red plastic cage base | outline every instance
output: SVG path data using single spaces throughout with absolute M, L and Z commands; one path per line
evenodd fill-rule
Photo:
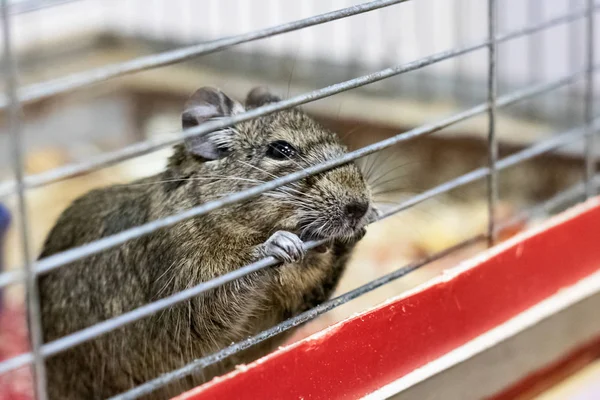
M 593 274 L 600 269 L 600 201 L 596 198 L 551 219 L 541 227 L 525 232 L 444 273 L 427 284 L 360 315 L 344 321 L 306 339 L 281 349 L 255 362 L 179 396 L 179 400 L 226 399 L 356 399 L 371 393 L 403 377 L 506 322 L 560 291 Z
M 16 356 L 29 350 L 26 316 L 25 311 L 21 305 L 8 304 L 5 304 L 0 314 L 0 361 Z M 33 386 L 33 378 L 29 367 L 23 367 L 0 376 L 0 400 L 30 400 L 34 399 Z

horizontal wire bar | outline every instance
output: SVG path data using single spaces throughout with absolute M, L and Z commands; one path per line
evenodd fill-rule
M 437 131 L 487 111 L 488 105 L 484 103 L 434 123 L 424 125 L 346 154 L 342 157 L 319 164 L 276 179 L 243 191 L 234 193 L 217 200 L 194 207 L 181 213 L 150 222 L 60 253 L 36 261 L 36 273 L 41 274 L 46 273 L 61 266 L 80 259 L 116 246 L 159 229 L 170 226 L 187 219 L 207 213 L 221 207 L 239 202 L 315 174 L 352 161 L 400 143 L 408 141 Z M 497 106 L 501 107 L 509 105 L 521 100 L 550 91 L 573 82 L 585 74 L 585 69 L 567 77 L 548 83 L 535 85 L 498 98 Z M 0 273 L 0 288 L 23 280 L 24 275 L 21 269 Z
M 540 203 L 526 209 L 520 212 L 515 216 L 502 223 L 497 226 L 497 233 L 518 223 L 543 215 L 555 212 L 556 210 L 569 205 L 573 202 L 585 200 L 586 188 L 585 182 L 580 182 L 560 192 L 548 199 Z M 600 185 L 600 174 L 597 174 L 593 180 L 593 187 L 597 190 Z
M 98 156 L 87 162 L 70 164 L 37 174 L 31 175 L 25 178 L 25 184 L 27 188 L 34 188 L 42 186 L 115 164 L 137 156 L 141 156 L 176 143 L 186 138 L 210 132 L 219 129 L 231 126 L 237 123 L 334 95 L 346 91 L 424 67 L 487 47 L 489 40 L 480 43 L 457 49 L 442 52 L 405 64 L 389 68 L 367 75 L 349 80 L 274 103 L 221 120 L 203 124 L 202 126 L 186 130 L 177 139 L 157 138 L 134 144 L 104 155 Z M 570 22 L 585 16 L 586 12 L 578 12 L 552 19 L 538 25 L 523 28 L 498 36 L 495 41 L 499 43 L 537 32 L 557 25 Z M 0 182 L 0 198 L 13 193 L 16 188 L 15 182 Z M 596 9 L 600 9 L 600 4 Z
M 496 164 L 496 170 L 501 171 L 536 157 L 557 148 L 583 138 L 585 130 L 582 126 L 581 128 L 570 130 L 561 134 L 528 147 L 511 155 L 498 160 Z M 451 191 L 467 184 L 472 183 L 489 175 L 490 171 L 489 167 L 482 167 L 446 182 L 413 197 L 383 214 L 384 218 L 408 209 L 427 200 Z M 600 119 L 593 126 L 596 131 L 600 128 Z
M 189 375 L 197 370 L 220 361 L 230 356 L 301 324 L 309 321 L 320 315 L 406 275 L 432 262 L 440 259 L 454 252 L 476 243 L 484 239 L 486 235 L 480 234 L 418 261 L 407 265 L 337 297 L 327 301 L 256 335 L 234 344 L 208 356 L 196 360 L 179 369 L 169 372 L 119 395 L 110 398 L 109 400 L 117 400 L 134 399 L 151 392 L 173 381 Z
M 249 264 L 229 273 L 149 304 L 94 325 L 44 345 L 41 350 L 42 356 L 47 357 L 109 332 L 183 301 L 199 295 L 220 286 L 267 267 L 279 264 L 273 257 L 267 257 L 256 262 Z M 502 170 L 513 166 L 583 137 L 585 128 L 578 128 L 563 133 L 552 138 L 536 144 L 498 161 L 497 170 Z M 489 167 L 482 167 L 433 188 L 413 197 L 381 215 L 378 220 L 382 220 L 434 197 L 483 178 L 489 175 Z M 10 371 L 31 362 L 32 358 L 30 353 L 25 353 L 0 363 L 0 374 Z M 326 242 L 326 240 L 306 242 L 307 249 L 316 247 Z M 594 128 L 599 129 L 600 121 L 595 121 Z M 498 105 L 502 104 L 499 100 Z
M 541 154 L 576 141 L 582 138 L 585 130 L 581 127 L 556 135 L 549 139 L 547 139 L 527 148 L 502 159 L 497 164 L 498 168 L 505 169 L 514 166 Z M 599 128 L 598 121 L 594 121 L 593 128 L 596 132 Z
M 239 35 L 228 37 L 147 56 L 140 57 L 124 62 L 104 66 L 80 73 L 76 73 L 65 77 L 27 86 L 20 91 L 18 99 L 22 102 L 28 102 L 53 96 L 125 75 L 166 66 L 231 47 L 240 44 L 314 26 L 409 1 L 410 0 L 376 0 L 298 20 L 259 30 Z M 8 103 L 3 96 L 0 100 L 0 109 L 5 108 Z

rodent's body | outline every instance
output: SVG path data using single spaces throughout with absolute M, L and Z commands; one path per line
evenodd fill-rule
M 325 253 L 309 252 L 302 262 L 262 271 L 168 310 L 147 318 L 55 357 L 48 361 L 48 380 L 56 391 L 51 398 L 63 398 L 65 388 L 55 387 L 54 382 L 63 382 L 75 398 L 87 398 L 92 391 L 100 398 L 105 398 L 164 373 L 256 333 L 318 304 L 329 297 L 340 276 L 350 247 L 339 244 Z M 269 239 L 267 234 L 249 226 L 225 226 L 217 219 L 195 218 L 131 242 L 124 245 L 65 267 L 63 271 L 41 278 L 45 340 L 50 341 L 212 278 L 255 260 L 249 250 Z M 75 202 L 63 215 L 54 229 L 42 253 L 44 257 L 167 215 L 182 205 L 172 204 L 168 195 L 154 185 L 115 187 L 93 191 Z M 171 396 L 192 387 L 238 363 L 247 362 L 271 350 L 272 344 L 267 342 L 254 352 L 227 362 L 219 368 L 208 369 L 204 375 L 173 385 Z M 61 293 L 62 301 L 68 302 L 68 307 L 51 299 L 57 293 Z M 165 398 L 167 393 L 157 393 L 157 398 Z M 98 263 L 95 257 L 102 257 L 102 263 Z M 139 366 L 129 371 L 126 366 Z M 240 209 L 241 214 L 252 211 Z M 201 234 L 208 231 L 215 233 L 210 235 Z
M 51 399 L 101 399 L 117 394 L 277 324 L 326 300 L 333 292 L 361 230 L 357 220 L 353 227 L 359 231 L 353 241 L 352 235 L 332 240 L 325 250 L 309 251 L 299 260 L 257 272 L 49 358 L 47 362 L 49 391 Z M 264 195 L 190 219 L 65 266 L 40 278 L 39 282 L 45 342 L 48 342 L 211 279 L 271 254 L 264 243 L 281 231 L 300 233 L 304 214 L 298 213 L 293 202 L 285 202 L 277 192 L 275 196 Z M 42 258 L 190 208 L 269 179 L 298 169 L 299 162 L 275 164 L 277 170 L 265 171 L 266 166 L 248 156 L 240 157 L 232 149 L 229 157 L 213 161 L 201 160 L 179 145 L 164 173 L 134 183 L 95 190 L 76 200 L 62 215 L 46 241 Z M 240 363 L 249 362 L 269 352 L 284 339 L 280 335 L 153 393 L 150 397 L 160 399 L 168 398 L 200 384 Z M 282 135 L 318 140 L 322 137 L 309 130 L 318 128 L 300 112 L 273 117 L 261 121 Z M 368 192 L 352 164 L 333 170 L 294 190 L 307 198 L 323 191 L 321 181 L 350 181 L 343 184 L 357 185 L 368 202 Z M 242 180 L 238 161 L 249 165 Z M 283 129 L 303 131 L 281 134 Z M 257 127 L 248 125 L 248 133 Z

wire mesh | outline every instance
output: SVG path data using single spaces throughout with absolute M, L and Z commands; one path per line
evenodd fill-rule
M 594 91 L 594 74 L 599 67 L 594 64 L 594 15 L 598 8 L 592 0 L 587 0 L 586 9 L 565 15 L 503 34 L 497 32 L 497 0 L 488 0 L 487 40 L 438 53 L 409 63 L 395 66 L 332 85 L 186 130 L 177 138 L 151 140 L 129 146 L 86 162 L 68 165 L 36 175 L 24 176 L 23 167 L 19 111 L 21 104 L 84 88 L 90 85 L 121 76 L 176 63 L 238 45 L 395 5 L 409 0 L 378 0 L 244 34 L 147 56 L 50 81 L 18 88 L 11 44 L 10 15 L 43 6 L 38 4 L 23 5 L 21 11 L 2 0 L 6 93 L 0 100 L 0 109 L 6 109 L 10 116 L 16 181 L 0 183 L 0 197 L 18 193 L 25 265 L 21 269 L 0 273 L 0 288 L 19 282 L 27 283 L 32 351 L 0 362 L 0 375 L 30 363 L 35 366 L 36 395 L 40 399 L 47 398 L 44 365 L 45 358 L 92 339 L 252 273 L 279 264 L 275 258 L 268 257 L 211 280 L 125 313 L 46 344 L 42 344 L 39 301 L 35 282 L 37 276 L 49 273 L 72 262 L 120 245 L 128 241 L 211 211 L 255 197 L 263 193 L 396 145 L 422 137 L 481 114 L 488 114 L 488 165 L 474 170 L 410 198 L 384 213 L 379 219 L 387 218 L 427 200 L 482 179 L 487 179 L 488 223 L 487 234 L 473 237 L 457 245 L 415 262 L 322 304 L 256 335 L 152 380 L 113 398 L 118 399 L 133 399 L 149 393 L 156 389 L 305 322 L 468 245 L 486 239 L 491 245 L 502 226 L 496 224 L 495 217 L 498 198 L 498 172 L 509 168 L 573 142 L 585 140 L 585 182 L 524 213 L 530 215 L 585 193 L 588 197 L 596 194 L 597 178 L 595 171 L 594 137 L 600 123 L 593 115 Z M 31 259 L 24 191 L 108 166 L 179 142 L 186 138 L 203 134 L 380 81 L 479 50 L 488 48 L 487 101 L 436 122 L 426 124 L 348 153 L 339 158 L 316 165 L 201 205 L 172 216 L 150 222 L 66 251 L 35 261 Z M 565 77 L 548 83 L 538 83 L 502 96 L 497 94 L 497 47 L 499 43 L 522 37 L 584 18 L 586 22 L 586 67 Z M 498 142 L 496 132 L 496 110 L 579 81 L 585 80 L 585 120 L 583 125 L 532 145 L 507 157 L 498 159 Z M 310 249 L 321 245 L 326 241 L 312 241 L 304 244 Z M 47 5 L 63 4 L 57 1 Z

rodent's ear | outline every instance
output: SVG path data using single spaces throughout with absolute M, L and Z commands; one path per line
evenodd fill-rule
M 218 89 L 209 87 L 204 87 L 197 90 L 188 100 L 185 105 L 182 115 L 182 125 L 183 129 L 188 129 L 199 125 L 210 120 L 234 115 L 245 111 L 243 106 L 238 102 L 232 99 Z M 185 144 L 189 152 L 212 161 L 223 156 L 228 152 L 228 144 L 231 140 L 234 130 L 230 128 L 224 128 L 224 129 L 199 135 L 186 139 Z
M 256 87 L 249 92 L 245 102 L 246 108 L 250 109 L 259 107 L 266 104 L 280 101 L 281 99 L 275 95 L 274 95 L 265 87 Z

